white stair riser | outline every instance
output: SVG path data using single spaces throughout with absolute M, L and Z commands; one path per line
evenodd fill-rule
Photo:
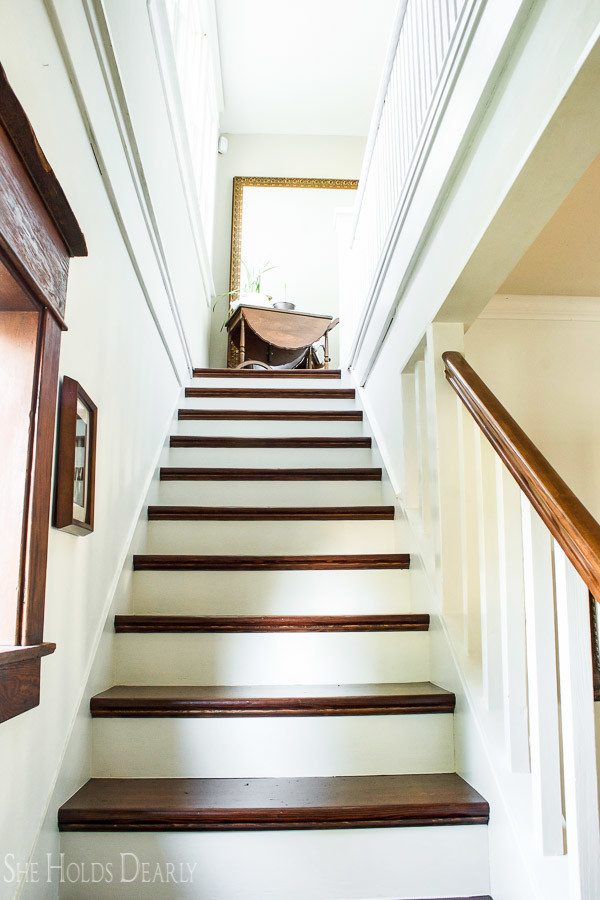
M 133 573 L 134 608 L 137 613 L 181 615 L 338 615 L 397 613 L 411 612 L 409 571 L 399 570 L 308 571 L 251 571 L 199 572 L 144 571 Z
M 217 480 L 193 481 L 165 480 L 160 483 L 157 504 L 164 505 L 245 506 L 317 506 L 381 505 L 384 500 L 381 481 L 225 481 Z
M 427 632 L 310 633 L 155 634 L 116 634 L 116 683 L 142 685 L 273 685 L 366 683 L 423 681 L 429 679 L 429 636 Z
M 320 399 L 285 397 L 280 398 L 248 397 L 227 397 L 223 398 L 201 397 L 181 397 L 179 408 L 198 409 L 243 409 L 252 411 L 259 410 L 292 410 L 296 411 L 305 410 L 351 410 L 356 409 L 356 399 Z
M 453 714 L 438 714 L 314 717 L 207 718 L 95 719 L 93 723 L 93 777 L 300 777 L 350 775 L 443 773 L 454 769 L 453 736 Z
M 256 521 L 252 522 L 224 521 L 195 522 L 191 521 L 153 521 L 148 523 L 146 546 L 146 553 L 185 554 L 284 554 L 328 554 L 397 553 L 394 523 L 389 521 L 320 521 L 308 522 L 286 521 Z
M 355 467 L 373 467 L 372 451 L 367 448 L 256 448 L 201 448 L 186 447 L 170 449 L 168 464 L 172 466 L 225 467 L 303 468 L 322 467 L 342 468 Z
M 75 862 L 69 873 L 79 881 L 61 884 L 61 900 L 113 900 L 119 898 L 154 900 L 331 900 L 386 900 L 390 898 L 439 897 L 479 895 L 489 892 L 487 827 L 483 826 L 433 826 L 416 828 L 399 828 L 218 833 L 65 833 L 60 837 L 65 866 Z M 82 883 L 82 877 L 91 878 L 93 863 L 111 865 L 112 882 Z M 166 863 L 174 865 L 173 872 L 179 883 L 166 883 Z M 154 879 L 157 861 L 162 864 L 162 881 Z M 147 863 L 148 883 L 142 883 L 142 862 Z M 98 880 L 107 872 L 97 865 L 95 870 Z
M 362 421 L 317 420 L 312 421 L 300 420 L 261 420 L 229 419 L 178 419 L 176 433 L 182 435 L 246 436 L 257 437 L 297 437 L 324 436 L 358 437 L 364 435 L 364 426 Z

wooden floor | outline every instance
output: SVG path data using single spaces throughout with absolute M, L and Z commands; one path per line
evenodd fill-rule
M 488 803 L 456 774 L 418 775 L 342 776 L 330 778 L 234 778 L 226 779 L 178 778 L 92 779 L 61 807 L 58 818 L 60 831 L 108 830 L 113 831 L 167 831 L 315 829 L 487 824 L 489 815 Z
M 133 570 L 206 571 L 264 571 L 313 570 L 408 569 L 410 564 L 410 554 L 358 554 L 275 556 L 196 555 L 147 554 L 133 556 Z
M 385 715 L 452 713 L 455 706 L 455 695 L 428 682 L 344 685 L 252 686 L 115 686 L 93 697 L 91 701 L 91 712 L 94 717 L 171 717 L 284 716 Z
M 427 631 L 429 627 L 429 614 L 396 614 L 340 616 L 182 616 L 131 614 L 133 615 L 115 615 L 115 631 L 121 633 L 198 633 L 317 632 L 392 631 Z

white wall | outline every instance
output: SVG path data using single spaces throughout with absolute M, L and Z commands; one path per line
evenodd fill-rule
M 72 261 L 65 318 L 70 329 L 63 336 L 59 371 L 80 381 L 98 407 L 95 531 L 83 539 L 50 529 L 46 607 L 45 640 L 57 642 L 56 654 L 42 661 L 41 706 L 0 726 L 0 792 L 3 815 L 0 824 L 0 898 L 13 898 L 18 888 L 4 862 L 8 852 L 20 866 L 26 865 L 47 811 L 42 849 L 57 854 L 56 806 L 90 775 L 90 718 L 85 712 L 77 719 L 90 667 L 107 620 L 107 615 L 148 486 L 188 370 L 187 352 L 198 366 L 206 363 L 208 305 L 198 267 L 185 260 L 193 241 L 181 209 L 181 193 L 164 134 L 152 145 L 145 141 L 140 171 L 147 174 L 147 192 L 155 222 L 148 224 L 148 204 L 141 201 L 121 138 L 82 5 L 62 0 L 55 6 L 69 46 L 73 68 L 68 72 L 46 9 L 41 0 L 0 0 L 0 55 L 7 74 L 66 193 L 86 237 L 90 256 Z M 140 49 L 138 75 L 150 67 L 145 20 L 132 21 L 134 11 L 147 16 L 144 2 L 127 2 L 114 25 L 116 41 L 126 57 L 133 47 Z M 150 105 L 128 85 L 131 112 L 140 138 L 151 134 L 162 113 L 159 94 Z M 55 798 L 50 799 L 70 733 L 76 721 L 71 753 Z M 30 897 L 56 896 L 56 884 L 29 884 Z M 104 651 L 102 679 L 110 679 L 110 651 Z M 136 26 L 136 42 L 125 41 L 127 30 Z M 93 135 L 102 172 L 89 144 Z M 155 91 L 154 81 L 144 89 Z
M 229 291 L 229 273 L 231 238 L 231 213 L 233 176 L 304 177 L 354 179 L 359 177 L 365 139 L 361 137 L 267 135 L 243 135 L 229 134 L 229 148 L 227 154 L 218 157 L 213 264 L 215 288 L 217 294 Z M 226 362 L 226 332 L 220 330 L 226 314 L 226 299 L 221 299 L 213 315 L 210 352 L 210 366 L 224 366 Z
M 600 354 L 600 321 L 497 320 L 481 318 L 475 321 L 465 336 L 466 357 L 473 367 L 594 516 L 600 520 L 600 451 L 598 437 L 598 424 L 600 420 Z

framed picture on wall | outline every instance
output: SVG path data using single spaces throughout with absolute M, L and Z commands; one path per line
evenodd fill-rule
M 62 385 L 60 403 L 53 527 L 78 535 L 85 535 L 93 531 L 94 514 L 95 463 L 97 423 L 97 408 L 78 382 L 65 375 Z

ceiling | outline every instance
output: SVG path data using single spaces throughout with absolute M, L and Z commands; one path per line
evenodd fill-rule
M 367 135 L 398 0 L 216 0 L 216 6 L 225 108 L 221 128 L 223 132 L 258 134 Z
M 579 296 L 600 296 L 600 156 L 595 159 L 499 289 L 500 294 Z

